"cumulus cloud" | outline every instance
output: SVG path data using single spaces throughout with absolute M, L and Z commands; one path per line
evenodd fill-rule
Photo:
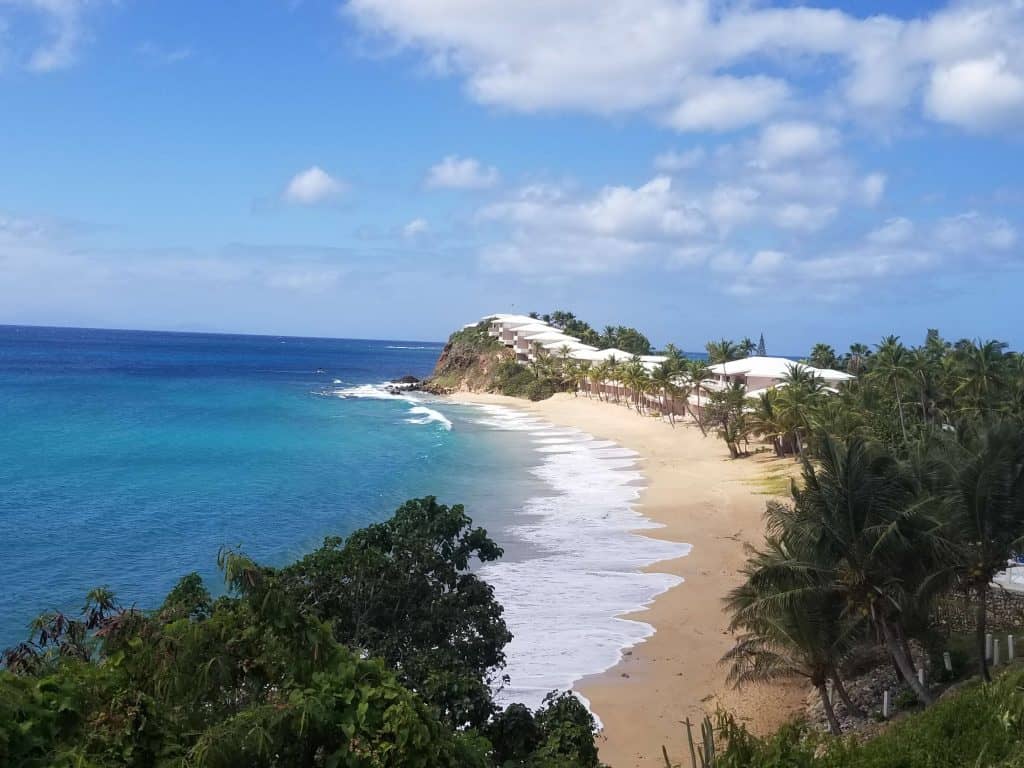
M 1024 5 L 1016 0 L 961 0 L 939 10 L 916 16 L 860 16 L 840 10 L 747 3 L 715 3 L 684 0 L 610 0 L 603 2 L 524 0 L 511 4 L 497 0 L 349 0 L 344 11 L 371 35 L 382 39 L 386 47 L 416 50 L 438 75 L 462 77 L 473 100 L 523 111 L 574 109 L 600 114 L 640 112 L 680 130 L 730 130 L 776 118 L 780 114 L 832 93 L 850 118 L 898 113 L 923 102 L 926 117 L 970 130 L 1019 128 L 1024 120 L 1024 52 L 1019 42 L 1024 34 Z M 803 66 L 810 59 L 820 66 Z
M 429 229 L 429 224 L 424 218 L 415 218 L 403 226 L 402 233 L 405 239 L 413 240 L 427 233 Z
M 28 40 L 38 27 L 42 29 L 42 38 L 33 43 L 28 59 L 22 63 L 28 70 L 43 73 L 64 69 L 75 63 L 80 48 L 87 36 L 84 19 L 87 0 L 0 0 L 0 32 L 4 29 L 2 12 L 6 6 L 26 12 L 27 20 L 23 31 L 20 26 L 14 28 L 19 39 Z M 3 40 L 0 38 L 0 53 L 3 53 Z
M 705 161 L 707 153 L 704 148 L 699 146 L 683 151 L 669 150 L 656 156 L 653 163 L 656 170 L 666 173 L 676 173 L 698 167 Z
M 946 218 L 939 222 L 935 232 L 936 241 L 942 247 L 958 252 L 983 254 L 992 251 L 1007 251 L 1017 244 L 1017 232 L 1011 224 L 1003 219 L 985 216 L 976 211 L 971 211 L 955 216 Z
M 1005 55 L 998 53 L 987 57 L 963 60 L 938 68 L 933 72 L 926 95 L 926 107 L 938 119 L 974 131 L 982 132 L 1024 123 L 1024 74 L 1012 70 Z
M 775 123 L 765 126 L 760 135 L 757 158 L 760 163 L 767 166 L 772 166 L 791 161 L 822 156 L 834 149 L 839 143 L 838 135 L 835 129 L 804 121 L 789 121 Z
M 914 234 L 914 225 L 909 219 L 901 217 L 887 219 L 884 224 L 870 232 L 867 237 L 868 241 L 873 243 L 891 245 L 904 243 L 910 240 Z
M 491 188 L 499 184 L 500 176 L 497 169 L 492 166 L 483 166 L 477 159 L 460 157 L 456 155 L 450 155 L 431 167 L 427 175 L 426 184 L 430 188 L 473 190 L 478 190 Z
M 318 166 L 313 166 L 296 174 L 288 183 L 282 195 L 284 202 L 300 205 L 315 205 L 330 201 L 339 197 L 348 187 L 345 183 L 335 178 Z

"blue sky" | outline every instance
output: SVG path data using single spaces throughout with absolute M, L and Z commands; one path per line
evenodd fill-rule
M 951 336 L 999 337 L 1023 345 L 1017 320 L 1024 249 L 1024 4 L 1019 0 L 898 4 L 865 1 L 828 5 L 698 0 L 372 0 L 235 3 L 74 0 L 0 0 L 0 322 L 442 340 L 452 328 L 490 311 L 568 308 L 596 324 L 636 324 L 656 340 L 699 350 L 708 338 L 765 335 L 771 352 L 800 353 L 820 339 L 841 347 L 894 332 L 916 342 L 932 326 Z

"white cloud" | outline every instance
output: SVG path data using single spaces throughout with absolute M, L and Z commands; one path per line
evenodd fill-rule
M 936 118 L 974 131 L 986 131 L 1024 123 L 1024 75 L 1011 70 L 1005 55 L 999 53 L 983 58 L 964 60 L 938 68 L 933 72 L 926 95 L 926 107 Z
M 862 203 L 872 208 L 879 203 L 884 195 L 887 183 L 887 176 L 882 173 L 875 172 L 867 175 L 860 181 L 860 190 Z
M 429 169 L 426 181 L 427 186 L 433 188 L 476 190 L 491 188 L 497 185 L 500 179 L 497 169 L 492 166 L 485 167 L 477 160 L 473 158 L 464 158 L 454 155 L 449 155 Z
M 834 129 L 805 121 L 787 121 L 767 125 L 761 132 L 757 156 L 758 161 L 765 166 L 772 166 L 805 158 L 819 157 L 833 150 L 839 143 L 838 134 Z
M 815 206 L 800 203 L 787 203 L 777 209 L 774 218 L 777 225 L 782 228 L 810 232 L 822 229 L 836 216 L 838 208 L 829 205 Z
M 667 173 L 674 173 L 695 168 L 703 163 L 707 154 L 704 148 L 699 146 L 683 151 L 669 150 L 656 156 L 653 164 L 656 171 Z
M 138 46 L 137 50 L 140 55 L 145 57 L 169 64 L 173 64 L 185 61 L 189 59 L 194 55 L 194 51 L 189 47 L 185 46 L 173 47 L 169 48 L 158 44 L 152 41 L 145 41 Z
M 915 228 L 913 224 L 909 219 L 901 217 L 887 219 L 884 224 L 869 233 L 867 237 L 868 241 L 878 244 L 894 245 L 908 242 L 913 237 Z
M 735 129 L 758 123 L 780 111 L 790 91 L 784 82 L 766 77 L 756 76 L 743 78 L 719 77 L 700 82 L 691 94 L 687 95 L 680 104 L 670 111 L 666 119 L 667 124 L 681 131 L 722 131 Z
M 407 239 L 415 239 L 425 234 L 429 229 L 429 224 L 424 218 L 415 218 L 407 223 L 402 229 L 403 236 Z
M 784 263 L 787 257 L 785 253 L 771 250 L 763 250 L 754 254 L 748 266 L 749 270 L 756 274 L 774 273 L 780 269 Z
M 935 230 L 935 238 L 938 245 L 952 251 L 980 255 L 986 252 L 1010 250 L 1017 242 L 1017 233 L 1013 226 L 1003 219 L 987 217 L 975 211 L 971 211 L 941 220 Z
M 83 19 L 85 9 L 90 3 L 85 0 L 0 0 L 0 12 L 6 6 L 25 11 L 35 18 L 26 22 L 26 28 L 35 21 L 41 22 L 44 35 L 43 40 L 35 43 L 24 66 L 33 72 L 45 73 L 67 68 L 75 62 L 79 49 L 88 36 Z M 27 40 L 32 33 L 18 29 L 17 34 L 19 40 Z M 3 18 L 0 18 L 0 31 L 3 31 Z M 4 41 L 0 38 L 0 53 Z
M 915 17 L 872 16 L 864 18 L 840 10 L 701 0 L 608 0 L 604 2 L 528 0 L 349 0 L 344 9 L 365 31 L 382 39 L 390 51 L 402 47 L 417 51 L 438 75 L 462 77 L 472 99 L 521 111 L 573 109 L 600 114 L 639 112 L 681 130 L 733 130 L 831 99 L 846 116 L 873 124 L 877 115 L 894 115 L 923 101 L 926 116 L 972 130 L 1020 127 L 1024 119 L 1020 84 L 1024 76 L 1024 4 L 1017 0 L 958 0 L 943 9 Z
M 665 252 L 672 246 L 702 236 L 707 228 L 706 218 L 701 210 L 678 194 L 668 176 L 658 176 L 639 186 L 607 186 L 588 197 L 573 197 L 558 187 L 536 186 L 525 187 L 509 199 L 484 207 L 479 218 L 486 223 L 512 229 L 506 241 L 485 247 L 482 252 L 482 263 L 490 270 L 538 274 L 607 272 L 620 269 L 639 258 Z
M 326 202 L 337 198 L 347 189 L 347 184 L 333 177 L 318 166 L 313 166 L 298 173 L 290 180 L 283 193 L 282 197 L 287 202 L 300 205 L 314 205 Z

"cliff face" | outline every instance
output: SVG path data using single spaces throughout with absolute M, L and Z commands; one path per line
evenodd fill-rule
M 424 388 L 440 393 L 459 391 L 498 391 L 496 376 L 500 366 L 514 361 L 514 353 L 487 334 L 486 326 L 481 325 L 456 332 L 450 337 L 439 358 L 431 375 Z

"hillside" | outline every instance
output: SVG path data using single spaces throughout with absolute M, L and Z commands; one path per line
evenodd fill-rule
M 542 375 L 535 368 L 516 362 L 514 352 L 487 334 L 487 325 L 482 323 L 453 333 L 444 348 L 431 375 L 423 385 L 423 389 L 439 394 L 446 394 L 459 391 L 488 392 L 536 400 L 544 399 L 564 388 L 565 383 L 551 372 Z

